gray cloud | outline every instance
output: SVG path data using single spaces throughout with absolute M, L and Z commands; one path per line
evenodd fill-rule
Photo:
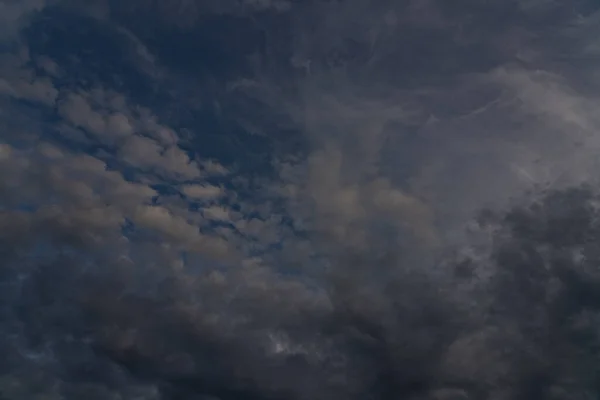
M 34 12 L 42 10 L 48 3 L 46 0 L 26 0 L 22 1 L 8 0 L 2 0 L 0 3 L 0 23 L 2 27 L 0 31 L 0 41 L 9 41 L 14 39 L 18 36 L 19 32 Z
M 28 57 L 5 58 L 0 86 L 4 102 L 26 101 L 55 112 L 62 125 L 105 151 L 86 155 L 65 148 L 34 131 L 23 145 L 5 133 L 0 151 L 0 239 L 1 262 L 0 345 L 8 354 L 0 364 L 0 394 L 17 399 L 41 395 L 70 398 L 219 399 L 584 399 L 597 395 L 598 279 L 596 268 L 598 192 L 594 189 L 597 139 L 594 7 L 581 0 L 566 6 L 553 1 L 464 1 L 451 7 L 440 1 L 373 2 L 352 0 L 345 2 L 151 2 L 142 18 L 158 17 L 157 31 L 177 26 L 193 39 L 201 19 L 236 17 L 263 31 L 264 42 L 252 49 L 251 75 L 214 84 L 223 119 L 241 120 L 275 143 L 281 130 L 294 131 L 303 147 L 289 153 L 269 154 L 277 174 L 263 177 L 191 155 L 185 135 L 131 98 L 111 90 L 58 87 L 52 81 L 61 66 L 46 58 L 38 77 Z M 128 12 L 139 13 L 138 2 L 97 4 L 105 19 L 119 26 L 157 68 L 169 63 L 128 22 Z M 191 86 L 190 108 L 203 101 L 205 79 L 176 71 L 163 81 Z M 265 122 L 263 113 L 236 114 L 247 104 L 270 111 Z M 156 192 L 154 184 L 167 185 L 173 194 Z M 195 40 L 181 47 L 193 51 Z

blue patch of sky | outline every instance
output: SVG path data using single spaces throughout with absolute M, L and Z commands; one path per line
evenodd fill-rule
M 193 29 L 184 29 L 131 21 L 124 21 L 132 30 L 164 64 L 175 72 L 185 75 L 192 79 L 211 81 L 218 85 L 231 79 L 250 76 L 253 71 L 249 56 L 261 51 L 264 46 L 264 33 L 254 25 L 251 19 L 232 15 L 209 15 L 199 20 Z
M 130 48 L 123 44 L 123 36 L 108 23 L 70 12 L 62 8 L 50 7 L 38 15 L 22 34 L 33 58 L 42 54 L 56 61 L 65 74 L 52 79 L 58 89 L 88 89 L 99 85 L 126 94 L 133 102 L 149 108 L 159 117 L 160 122 L 172 127 L 184 136 L 183 149 L 200 158 L 214 159 L 235 170 L 235 176 L 244 176 L 259 180 L 275 176 L 272 161 L 272 156 L 302 151 L 303 145 L 299 129 L 281 116 L 276 116 L 263 104 L 250 98 L 227 98 L 222 88 L 230 80 L 251 75 L 252 69 L 248 63 L 248 56 L 265 50 L 261 31 L 247 22 L 231 17 L 221 17 L 201 22 L 195 32 L 185 34 L 146 26 L 137 32 L 161 64 L 166 65 L 173 79 L 158 81 L 140 71 L 129 56 Z M 80 132 L 86 140 L 73 140 L 59 130 L 60 117 L 55 110 L 35 106 L 26 102 L 13 102 L 42 125 L 44 139 L 53 141 L 70 150 L 95 155 L 107 163 L 107 169 L 120 171 L 127 180 L 135 181 L 139 171 L 114 157 L 115 149 L 101 144 L 90 135 Z M 261 202 L 272 201 L 267 195 L 258 194 L 260 185 L 239 186 L 230 178 L 210 178 L 208 182 L 235 189 L 241 201 Z M 121 227 L 123 235 L 131 239 L 150 238 L 151 234 L 136 227 L 130 220 Z M 161 196 L 182 196 L 168 179 L 158 176 L 164 183 L 152 186 Z M 225 105 L 224 113 L 219 115 L 212 101 L 195 101 L 194 93 L 180 95 L 185 82 L 191 90 L 200 92 L 202 100 L 218 100 Z M 283 217 L 283 226 L 301 237 L 305 234 L 291 218 Z M 283 243 L 275 243 L 257 251 L 254 255 L 281 250 Z M 260 127 L 261 133 L 249 132 L 244 123 L 249 121 Z M 215 222 L 202 230 L 211 231 L 227 223 Z M 189 202 L 190 209 L 201 209 L 202 203 Z M 285 215 L 283 204 L 274 204 L 278 213 Z M 23 204 L 23 208 L 32 211 L 36 206 Z M 235 211 L 239 205 L 230 204 Z
M 154 84 L 150 77 L 141 73 L 131 61 L 129 47 L 121 34 L 108 23 L 80 14 L 75 14 L 62 7 L 50 7 L 38 14 L 23 34 L 32 55 L 46 55 L 56 61 L 65 72 L 62 77 L 56 79 L 55 84 L 60 88 L 64 86 L 75 86 L 85 89 L 92 88 L 99 84 L 139 99 L 151 99 L 155 97 Z
M 260 51 L 261 35 L 241 20 L 224 17 L 201 22 L 196 30 L 184 33 L 147 26 L 141 37 L 160 64 L 166 66 L 173 79 L 157 80 L 143 73 L 130 59 L 131 48 L 124 44 L 123 36 L 111 24 L 69 12 L 63 8 L 51 7 L 38 15 L 23 35 L 33 56 L 46 55 L 56 61 L 66 73 L 54 79 L 54 84 L 59 88 L 75 88 L 88 89 L 98 85 L 115 90 L 126 95 L 135 103 L 149 108 L 165 123 L 180 132 L 188 132 L 183 149 L 200 157 L 215 159 L 225 165 L 250 174 L 272 174 L 272 156 L 279 151 L 296 151 L 300 136 L 290 125 L 281 129 L 281 123 L 264 106 L 250 99 L 233 99 L 224 97 L 223 87 L 231 80 L 249 76 L 252 72 L 247 59 L 253 51 Z M 265 135 L 250 133 L 242 121 L 235 119 L 245 113 L 244 120 L 252 119 L 252 124 L 261 127 Z M 214 104 L 219 101 L 227 107 L 220 116 Z

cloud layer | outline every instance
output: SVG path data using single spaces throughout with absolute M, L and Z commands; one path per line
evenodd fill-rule
M 0 0 L 3 51 L 0 61 L 0 286 L 0 395 L 8 399 L 54 398 L 175 399 L 587 399 L 598 395 L 599 300 L 597 155 L 598 145 L 597 6 L 587 1 L 462 1 L 452 7 L 437 0 L 393 1 L 182 1 L 122 2 L 98 0 L 85 6 L 70 1 L 17 3 Z

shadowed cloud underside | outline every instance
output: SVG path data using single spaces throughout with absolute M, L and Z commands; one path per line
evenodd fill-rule
M 492 400 L 591 399 L 600 395 L 600 268 L 600 192 L 598 188 L 600 8 L 594 1 L 506 0 L 445 2 L 441 0 L 304 0 L 162 0 L 142 1 L 0 0 L 0 353 L 0 399 L 289 400 L 488 399 Z

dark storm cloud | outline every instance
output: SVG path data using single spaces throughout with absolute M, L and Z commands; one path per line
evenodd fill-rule
M 28 399 L 40 394 L 51 398 L 236 399 L 581 399 L 597 397 L 599 321 L 598 227 L 599 197 L 594 186 L 580 186 L 581 181 L 592 180 L 598 144 L 594 68 L 596 6 L 589 2 L 517 1 L 431 1 L 377 2 L 351 0 L 294 2 L 254 1 L 213 3 L 208 1 L 94 2 L 91 15 L 117 25 L 168 75 L 163 82 L 186 88 L 190 108 L 215 95 L 224 119 L 241 121 L 265 137 L 285 141 L 278 132 L 284 127 L 305 146 L 288 153 L 259 154 L 272 160 L 278 176 L 259 179 L 254 201 L 235 191 L 255 184 L 243 170 L 237 180 L 218 187 L 210 178 L 230 173 L 218 163 L 194 159 L 182 149 L 183 135 L 125 96 L 103 89 L 57 88 L 48 76 L 36 76 L 28 56 L 6 63 L 0 86 L 2 96 L 55 109 L 64 129 L 83 132 L 88 141 L 116 148 L 110 159 L 116 171 L 94 157 L 72 154 L 38 140 L 0 147 L 1 346 L 6 355 L 0 362 L 0 394 L 10 399 Z M 169 181 L 176 196 L 160 193 L 155 184 Z M 151 40 L 150 29 L 169 38 L 169 43 Z M 203 63 L 213 49 L 221 57 L 217 63 Z M 264 255 L 257 250 L 279 248 L 282 256 Z M 287 265 L 300 258 L 303 270 L 290 271 Z M 189 211 L 188 198 L 197 199 L 196 212 Z M 125 179 L 118 163 L 129 165 Z M 492 204 L 475 222 L 476 213 Z
M 42 372 L 41 391 L 50 390 L 59 378 L 61 392 L 69 399 L 80 389 L 92 394 L 112 391 L 128 393 L 145 384 L 157 385 L 163 398 L 194 398 L 205 395 L 223 399 L 392 398 L 550 398 L 579 399 L 596 393 L 598 353 L 593 349 L 598 338 L 599 279 L 594 260 L 597 255 L 597 196 L 586 187 L 546 195 L 538 201 L 497 215 L 480 228 L 496 227 L 495 242 L 486 261 L 476 261 L 471 274 L 452 282 L 438 283 L 429 276 L 406 274 L 370 290 L 368 281 L 355 279 L 349 274 L 332 281 L 325 300 L 286 280 L 262 281 L 256 288 L 246 279 L 247 288 L 232 296 L 233 287 L 214 275 L 193 282 L 167 278 L 152 293 L 130 292 L 137 283 L 130 280 L 127 265 L 112 264 L 110 260 L 94 258 L 101 268 L 98 272 L 80 270 L 87 260 L 65 253 L 46 263 L 31 259 L 33 269 L 27 268 L 27 258 L 17 254 L 31 251 L 32 235 L 22 228 L 24 221 L 2 219 L 14 231 L 11 239 L 4 237 L 4 287 L 3 332 L 13 349 L 22 351 L 3 360 L 3 369 L 16 376 L 22 367 L 30 374 L 33 365 Z M 459 299 L 449 293 L 450 286 L 470 285 L 469 279 L 478 287 Z M 479 274 L 492 276 L 485 282 L 478 279 Z M 74 246 L 73 242 L 62 239 L 62 246 Z M 2 390 L 8 395 L 9 381 Z

